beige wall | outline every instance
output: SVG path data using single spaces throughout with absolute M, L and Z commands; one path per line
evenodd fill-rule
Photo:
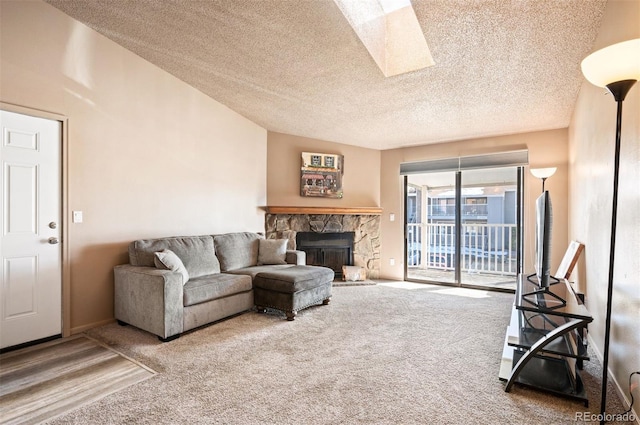
M 269 206 L 312 206 L 335 207 L 380 207 L 380 151 L 376 150 L 273 132 L 268 132 L 267 162 L 267 200 Z M 303 151 L 344 155 L 344 172 L 343 185 L 344 195 L 342 199 L 336 199 L 300 196 L 300 179 L 301 155 Z
M 585 243 L 585 252 L 576 277 L 581 287 L 586 288 L 587 306 L 595 320 L 588 330 L 600 358 L 603 351 L 610 247 L 616 114 L 616 104 L 611 95 L 605 95 L 606 89 L 596 87 L 585 81 L 580 91 L 569 132 L 570 171 L 569 180 L 570 203 L 569 220 L 570 224 L 569 237 Z M 628 384 L 629 374 L 640 369 L 640 187 L 640 84 L 636 83 L 623 103 L 623 111 L 617 223 L 609 367 L 613 377 L 624 391 L 625 396 L 629 401 Z M 595 42 L 594 51 L 618 42 L 640 37 L 640 1 L 609 1 L 598 37 Z M 636 390 L 635 412 L 640 413 L 640 401 Z
M 553 205 L 552 256 L 552 271 L 558 267 L 567 245 L 567 212 L 568 208 L 567 163 L 568 159 L 567 140 L 567 129 L 562 129 L 498 137 L 477 139 L 383 151 L 381 162 L 381 205 L 385 213 L 381 224 L 382 228 L 381 277 L 400 280 L 404 278 L 403 192 L 403 179 L 399 173 L 401 163 L 432 159 L 491 153 L 520 148 L 526 148 L 529 152 L 529 163 L 531 168 L 550 167 L 558 167 L 556 174 L 547 180 L 545 187 L 550 191 Z M 535 200 L 541 190 L 540 180 L 536 179 L 527 171 L 525 175 L 525 271 L 533 271 L 534 227 L 534 210 Z M 389 221 L 389 213 L 394 213 L 396 218 L 394 222 Z M 390 259 L 395 259 L 395 266 L 390 266 Z
M 266 203 L 266 130 L 258 126 L 45 3 L 2 0 L 1 5 L 1 62 L 0 101 L 25 107 L 53 112 L 68 117 L 68 210 L 84 211 L 84 224 L 74 224 L 66 217 L 70 274 L 70 311 L 66 312 L 65 326 L 76 332 L 113 318 L 113 265 L 127 262 L 126 248 L 129 241 L 140 238 L 264 229 L 263 211 L 259 207 Z

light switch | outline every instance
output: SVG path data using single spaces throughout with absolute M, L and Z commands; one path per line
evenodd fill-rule
M 394 213 L 390 213 L 389 215 L 389 219 L 391 222 L 395 221 L 395 215 Z
M 390 266 L 395 266 L 395 260 L 394 258 L 390 258 L 389 263 L 390 261 Z
M 83 212 L 81 211 L 73 211 L 73 215 L 72 219 L 73 223 L 82 223 L 83 221 Z

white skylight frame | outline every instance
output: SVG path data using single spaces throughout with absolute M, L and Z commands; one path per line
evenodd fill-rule
M 423 33 L 412 6 L 410 0 L 334 0 L 386 78 L 424 68 L 435 65 Z

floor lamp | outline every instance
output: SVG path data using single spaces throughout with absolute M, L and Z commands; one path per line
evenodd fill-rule
M 617 103 L 617 113 L 615 143 L 612 218 L 611 223 L 611 234 L 607 298 L 603 363 L 603 373 L 601 393 L 601 400 L 600 423 L 604 424 L 606 420 L 606 397 L 612 301 L 615 247 L 620 150 L 621 129 L 622 121 L 622 106 L 627 93 L 640 77 L 640 39 L 634 39 L 609 46 L 593 53 L 584 59 L 581 65 L 583 74 L 588 81 L 599 87 L 607 87 Z
M 546 179 L 550 177 L 556 172 L 557 168 L 558 167 L 551 167 L 549 168 L 534 168 L 530 169 L 530 171 L 533 176 L 542 180 L 542 191 L 544 194 L 545 188 L 545 183 Z

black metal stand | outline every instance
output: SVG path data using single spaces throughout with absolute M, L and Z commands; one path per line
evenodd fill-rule
M 566 306 L 566 300 L 549 290 L 549 287 L 542 287 L 536 290 L 526 293 L 522 295 L 522 300 L 538 308 L 550 310 Z M 545 294 L 558 301 L 558 304 L 552 305 L 548 305 L 548 299 L 545 299 Z M 537 283 L 531 278 L 536 277 L 536 274 L 527 275 L 527 280 L 532 283 Z M 556 284 L 560 282 L 557 278 L 550 276 L 553 281 L 550 285 Z M 535 297 L 535 300 L 531 300 L 531 297 Z
M 601 419 L 600 424 L 605 424 L 608 369 L 612 299 L 616 234 L 617 210 L 619 172 L 621 135 L 622 113 L 622 105 L 627 93 L 637 80 L 624 80 L 607 85 L 608 90 L 612 93 L 617 103 L 616 135 L 615 144 L 614 172 L 612 207 L 611 235 L 609 265 L 606 318 L 605 327 L 605 334 L 603 360 L 603 372 L 601 392 L 601 405 L 600 415 Z
M 514 304 L 509 325 L 506 332 L 499 378 L 506 382 L 505 391 L 510 392 L 515 384 L 531 387 L 565 397 L 581 401 L 588 407 L 587 393 L 579 371 L 584 360 L 589 360 L 583 333 L 587 326 L 593 319 L 584 305 L 579 302 L 569 282 L 563 279 L 559 288 L 551 287 L 566 298 L 566 306 L 551 310 L 545 307 L 553 298 L 550 291 L 543 294 L 539 291 L 540 302 L 541 308 L 524 301 L 522 293 L 537 293 L 538 283 L 530 281 L 520 274 L 518 280 Z

